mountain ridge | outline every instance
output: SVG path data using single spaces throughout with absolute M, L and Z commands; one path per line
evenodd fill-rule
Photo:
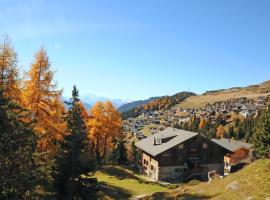
M 124 112 L 132 109 L 137 107 L 148 103 L 156 99 L 161 98 L 159 97 L 150 97 L 150 98 L 143 100 L 134 101 L 123 105 L 118 108 L 119 113 L 120 112 Z
M 86 109 L 90 109 L 95 103 L 99 101 L 103 102 L 107 101 L 111 101 L 113 105 L 117 108 L 118 108 L 125 104 L 132 102 L 132 100 L 123 100 L 118 98 L 114 98 L 102 97 L 92 94 L 84 94 L 80 96 L 80 99 L 84 105 Z M 69 99 L 70 98 L 64 97 L 63 96 L 63 101 L 68 101 Z

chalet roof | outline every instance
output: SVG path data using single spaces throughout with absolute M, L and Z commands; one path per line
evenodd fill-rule
M 256 111 L 256 106 L 252 104 L 246 104 L 244 105 L 243 105 L 241 109 L 244 110 L 246 109 L 250 111 Z
M 247 149 L 250 149 L 252 145 L 251 144 L 240 141 L 235 140 L 231 140 L 223 138 L 221 139 L 212 139 L 212 141 L 218 144 L 226 149 L 231 150 L 229 151 L 233 152 L 239 149 L 243 148 Z
M 146 152 L 153 156 L 155 156 L 189 139 L 199 134 L 197 133 L 183 130 L 170 127 L 164 130 L 159 132 L 144 139 L 135 144 L 137 145 L 136 146 Z M 155 144 L 155 141 L 158 139 L 162 140 L 162 144 Z

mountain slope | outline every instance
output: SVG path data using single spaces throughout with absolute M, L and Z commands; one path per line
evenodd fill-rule
M 177 93 L 171 96 L 163 96 L 156 99 L 147 103 L 136 107 L 127 111 L 123 112 L 122 113 L 122 118 L 125 119 L 129 118 L 130 117 L 137 117 L 143 111 L 154 111 L 159 110 L 168 109 L 177 104 L 178 104 L 188 98 L 188 97 L 196 95 L 195 93 L 189 92 L 179 92 L 181 93 Z
M 181 102 L 178 106 L 182 108 L 199 108 L 203 107 L 207 104 L 209 103 L 213 103 L 222 101 L 226 101 L 227 99 L 231 99 L 244 97 L 251 98 L 256 98 L 259 96 L 265 96 L 270 95 L 270 81 L 266 81 L 262 83 L 257 85 L 252 85 L 245 87 L 237 87 L 226 89 L 212 91 L 208 91 L 201 95 L 194 96 L 188 97 L 185 101 Z
M 143 198 L 144 200 L 165 199 L 224 199 L 232 199 L 236 200 L 249 199 L 265 199 L 270 197 L 270 159 L 262 159 L 264 160 L 259 160 L 253 163 L 236 173 L 232 174 L 228 176 L 223 179 L 216 180 L 210 183 L 197 183 L 193 181 L 193 183 L 184 184 L 175 189 L 168 192 L 162 193 L 156 193 L 148 197 Z
M 148 103 L 154 100 L 160 98 L 158 97 L 151 97 L 151 98 L 144 100 L 140 100 L 131 102 L 123 105 L 118 108 L 119 113 L 120 112 L 124 112 L 132 109 L 137 107 Z

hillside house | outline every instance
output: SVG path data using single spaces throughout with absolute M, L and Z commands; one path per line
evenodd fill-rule
M 252 104 L 246 104 L 242 106 L 241 109 L 240 114 L 244 116 L 245 117 L 255 114 L 256 114 L 256 106 Z
M 224 139 L 212 139 L 212 141 L 220 145 L 228 150 L 232 152 L 233 153 L 229 153 L 224 156 L 224 160 L 225 168 L 229 170 L 230 170 L 231 166 L 236 165 L 242 162 L 242 163 L 246 163 L 248 158 L 249 158 L 249 153 L 251 148 L 251 144 L 246 143 L 241 141 L 227 139 L 223 138 Z
M 167 181 L 177 181 L 181 182 L 192 178 L 192 177 L 204 179 L 207 179 L 208 172 L 214 170 L 219 174 L 224 174 L 224 156 L 229 153 L 233 153 L 231 151 L 197 133 L 173 128 L 169 127 L 136 143 L 136 145 L 142 152 L 142 173 L 154 181 L 158 181 L 162 180 Z

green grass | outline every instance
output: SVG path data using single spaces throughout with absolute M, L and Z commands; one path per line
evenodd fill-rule
M 223 179 L 216 180 L 210 183 L 195 181 L 185 184 L 173 185 L 173 187 L 164 187 L 157 184 L 146 181 L 143 176 L 135 173 L 130 170 L 117 166 L 107 166 L 96 172 L 96 176 L 99 182 L 104 186 L 99 193 L 99 199 L 128 199 L 132 197 L 147 194 L 153 194 L 143 198 L 144 200 L 169 199 L 211 199 L 222 200 L 231 199 L 238 200 L 247 199 L 251 197 L 255 200 L 265 199 L 270 196 L 270 159 L 265 159 L 263 160 L 259 160 L 247 166 L 242 170 L 228 176 Z M 234 189 L 229 189 L 228 185 L 236 182 L 238 186 Z
M 162 199 L 212 199 L 223 200 L 229 199 L 238 200 L 247 199 L 250 197 L 255 200 L 265 199 L 270 196 L 270 159 L 266 159 L 262 160 L 259 160 L 246 167 L 242 170 L 236 173 L 230 175 L 224 178 L 225 179 L 216 180 L 211 183 L 199 183 L 195 185 L 183 184 L 176 189 L 161 193 L 157 193 L 149 197 L 144 198 L 145 200 Z M 233 189 L 229 189 L 228 187 L 232 182 L 236 183 L 237 187 Z
M 144 177 L 133 172 L 132 171 L 119 166 L 105 166 L 100 170 L 95 173 L 95 175 L 102 186 L 99 195 L 99 199 L 127 199 L 136 196 L 140 195 L 151 194 L 155 192 L 161 192 L 167 190 L 167 188 L 158 184 L 150 182 L 145 180 Z

